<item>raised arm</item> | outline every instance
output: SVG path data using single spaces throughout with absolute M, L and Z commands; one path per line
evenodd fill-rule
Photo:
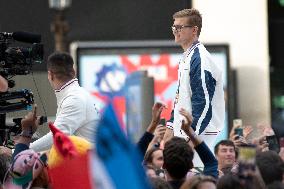
M 82 123 L 85 119 L 86 115 L 86 111 L 85 102 L 80 99 L 77 98 L 72 96 L 65 99 L 61 106 L 62 107 L 60 112 L 56 117 L 56 119 L 54 123 L 55 126 L 64 133 L 68 135 L 73 135 L 76 130 L 82 125 Z M 53 143 L 52 133 L 48 131 L 48 133 L 39 139 L 32 143 L 31 142 L 30 148 L 31 148 L 36 151 L 44 151 L 50 149 Z
M 185 118 L 182 122 L 182 128 L 184 131 L 188 136 L 193 144 L 195 149 L 199 156 L 204 166 L 203 174 L 212 176 L 216 178 L 218 177 L 218 163 L 214 155 L 210 150 L 204 141 L 202 141 L 200 137 L 195 133 L 191 126 L 192 122 L 192 117 L 186 110 L 182 108 L 180 111 L 180 114 L 184 116 Z
M 144 155 L 149 145 L 149 144 L 152 140 L 154 136 L 154 132 L 158 125 L 160 121 L 160 117 L 162 112 L 165 107 L 165 105 L 164 104 L 160 102 L 157 102 L 153 105 L 152 110 L 152 119 L 146 131 L 142 137 L 140 139 L 137 144 L 137 146 L 141 153 Z
M 29 112 L 21 121 L 21 127 L 22 131 L 18 138 L 16 142 L 15 149 L 13 154 L 13 158 L 19 153 L 24 150 L 28 149 L 30 144 L 32 140 L 32 137 L 34 133 L 37 129 L 39 124 L 39 119 L 37 116 L 37 107 L 35 104 L 34 110 L 33 112 Z
M 171 114 L 171 118 L 167 121 L 165 134 L 164 135 L 163 139 L 165 143 L 171 139 L 174 135 L 173 128 L 174 114 L 174 110 L 172 110 Z

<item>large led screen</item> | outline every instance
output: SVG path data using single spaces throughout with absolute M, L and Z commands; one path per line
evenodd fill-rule
M 128 75 L 138 70 L 147 70 L 149 76 L 154 77 L 154 83 L 155 101 L 160 101 L 165 103 L 168 107 L 161 116 L 169 119 L 177 87 L 178 69 L 178 63 L 182 53 L 182 49 L 171 41 L 151 41 L 147 42 L 135 41 L 133 42 L 106 42 L 84 43 L 77 43 L 73 44 L 73 54 L 76 58 L 78 79 L 82 87 L 86 88 L 94 97 L 96 100 L 99 108 L 103 108 L 108 97 L 112 95 L 123 95 L 123 86 Z M 223 72 L 224 89 L 227 97 L 228 77 L 228 70 L 229 66 L 228 57 L 228 47 L 225 45 L 206 45 L 215 62 L 218 63 Z M 224 130 L 220 138 L 227 138 L 228 120 L 228 106 L 226 106 L 226 117 Z M 126 111 L 122 107 L 120 111 Z

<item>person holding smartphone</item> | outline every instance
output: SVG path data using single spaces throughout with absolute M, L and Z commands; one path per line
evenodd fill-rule
M 143 156 L 145 155 L 146 151 L 147 151 L 156 144 L 159 143 L 159 145 L 163 137 L 165 132 L 165 127 L 160 124 L 161 120 L 161 114 L 164 108 L 166 108 L 165 104 L 164 104 L 160 102 L 156 102 L 152 107 L 152 118 L 150 123 L 142 137 L 141 137 L 137 143 L 137 147 Z
M 229 139 L 234 143 L 235 147 L 239 147 L 240 146 L 248 143 L 247 138 L 249 134 L 253 131 L 252 127 L 248 125 L 249 126 L 243 126 L 242 121 L 241 119 L 234 119 L 233 122 L 233 126 L 230 132 Z

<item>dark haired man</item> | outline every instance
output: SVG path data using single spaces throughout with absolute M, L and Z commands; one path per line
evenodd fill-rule
M 221 176 L 230 172 L 231 172 L 231 170 L 236 161 L 236 150 L 235 146 L 233 142 L 229 140 L 222 140 L 216 144 L 214 150 L 215 155 L 218 162 L 219 177 L 220 176 Z
M 163 167 L 165 169 L 166 177 L 167 182 L 173 187 L 171 188 L 178 189 L 182 185 L 186 178 L 188 172 L 194 167 L 193 162 L 194 152 L 192 147 L 182 138 L 174 137 L 167 142 L 166 142 L 163 153 L 164 158 L 164 162 Z M 205 143 L 195 134 L 193 130 L 186 133 L 190 133 L 190 138 L 192 142 L 197 153 L 200 157 L 205 166 L 202 174 L 210 176 L 217 177 L 217 162 L 214 156 Z
M 166 175 L 166 179 L 173 189 L 178 188 L 182 185 L 186 178 L 187 173 L 192 167 L 193 169 L 193 162 L 192 162 L 194 155 L 193 149 L 190 147 L 184 139 L 177 137 L 173 137 L 167 142 L 166 142 L 163 153 L 164 158 L 164 162 L 163 167 L 165 170 Z
M 78 81 L 75 77 L 75 73 L 73 59 L 69 54 L 65 53 L 55 52 L 48 57 L 47 65 L 48 73 L 48 79 L 53 89 L 54 89 L 57 101 L 57 111 L 55 120 L 54 125 L 64 133 L 70 135 L 74 135 L 82 137 L 86 139 L 92 143 L 94 138 L 94 133 L 96 125 L 99 119 L 99 113 L 95 105 L 94 99 L 86 90 L 79 86 Z M 44 136 L 34 142 L 30 144 L 30 148 L 36 151 L 41 151 L 50 149 L 52 142 L 52 133 L 50 132 Z

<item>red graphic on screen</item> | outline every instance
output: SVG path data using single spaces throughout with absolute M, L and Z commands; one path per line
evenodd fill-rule
M 178 64 L 170 62 L 170 54 L 162 54 L 158 55 L 154 58 L 148 54 L 143 54 L 139 55 L 139 59 L 138 63 L 133 61 L 128 55 L 120 55 L 120 63 L 125 68 L 126 74 L 130 74 L 133 72 L 140 70 L 147 70 L 150 76 L 154 77 L 155 95 L 156 101 L 160 101 L 166 104 L 168 108 L 163 111 L 162 117 L 169 119 L 172 108 L 174 96 L 176 88 L 170 88 L 171 85 L 177 81 L 178 77 Z M 108 97 L 96 91 L 92 93 L 97 97 L 106 102 L 108 99 Z M 125 107 L 120 107 L 120 110 L 125 112 Z

